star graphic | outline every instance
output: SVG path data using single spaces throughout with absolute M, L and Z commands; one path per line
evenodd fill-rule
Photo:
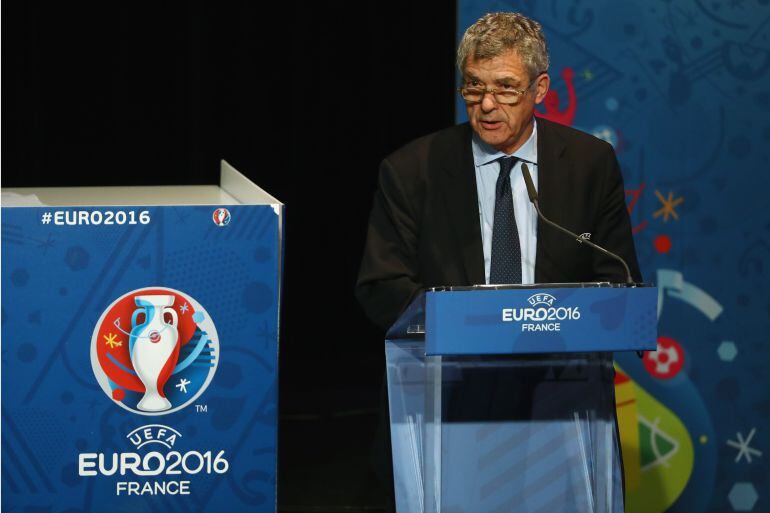
M 55 244 L 55 242 L 52 238 L 51 234 L 48 234 L 46 240 L 44 240 L 38 241 L 38 248 L 42 248 L 45 255 L 46 252 L 47 254 L 48 249 L 52 248 Z
M 264 341 L 264 345 L 266 346 L 272 342 L 278 337 L 275 331 L 270 330 L 268 326 L 266 321 L 263 321 L 263 325 L 256 334 L 256 336 Z
M 593 72 L 589 69 L 585 69 L 581 74 L 585 81 L 591 81 L 594 77 L 594 76 Z
M 662 194 L 657 190 L 655 190 L 655 194 L 663 206 L 658 210 L 653 213 L 653 217 L 656 218 L 663 216 L 663 221 L 668 222 L 669 215 L 676 220 L 680 219 L 675 210 L 677 206 L 684 202 L 684 198 L 682 197 L 674 198 L 673 193 L 670 191 L 667 198 L 664 198 Z
M 756 432 L 756 428 L 752 428 L 749 434 L 745 440 L 740 432 L 736 433 L 737 441 L 729 440 L 728 438 L 727 445 L 728 445 L 739 450 L 735 460 L 736 464 L 744 456 L 748 463 L 752 463 L 752 456 L 762 457 L 762 452 L 750 446 L 751 441 Z
M 190 216 L 188 209 L 184 208 L 172 209 L 176 217 L 176 224 L 184 224 Z
M 180 379 L 179 383 L 175 385 L 175 387 L 180 389 L 180 391 L 186 394 L 187 390 L 186 386 L 190 384 L 192 382 L 188 380 L 183 378 L 181 379 Z
M 189 308 L 188 304 L 186 303 L 185 303 L 181 306 L 180 307 L 180 312 L 183 313 L 183 314 L 188 312 Z
M 117 346 L 122 346 L 122 341 L 121 341 L 117 339 L 117 335 L 110 333 L 108 334 L 110 335 L 103 335 L 103 339 L 104 338 L 106 342 L 105 343 L 111 347 L 109 348 L 114 348 Z

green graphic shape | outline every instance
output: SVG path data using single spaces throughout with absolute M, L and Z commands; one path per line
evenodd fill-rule
M 678 443 L 661 431 L 657 425 L 639 415 L 640 458 L 642 470 L 646 469 L 669 459 L 678 449 Z
M 636 398 L 639 424 L 641 477 L 639 487 L 635 490 L 629 492 L 626 498 L 626 509 L 628 513 L 663 513 L 674 503 L 684 490 L 692 473 L 694 462 L 694 451 L 690 434 L 678 416 L 634 382 L 634 394 Z

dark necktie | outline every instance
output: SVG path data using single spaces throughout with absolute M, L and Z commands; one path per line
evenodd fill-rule
M 520 241 L 514 213 L 510 175 L 511 170 L 517 159 L 513 157 L 505 157 L 498 160 L 500 164 L 500 173 L 496 185 L 490 272 L 489 284 L 517 284 L 522 282 Z

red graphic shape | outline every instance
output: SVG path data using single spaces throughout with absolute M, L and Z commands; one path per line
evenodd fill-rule
M 558 92 L 553 89 L 549 89 L 543 101 L 543 106 L 546 112 L 536 112 L 539 117 L 564 125 L 571 126 L 575 118 L 577 103 L 577 98 L 574 85 L 574 72 L 571 67 L 567 67 L 562 70 L 562 77 L 565 83 L 568 94 L 568 102 L 567 107 L 563 110 L 559 110 L 560 102 Z
M 672 246 L 671 238 L 666 235 L 660 235 L 654 239 L 653 243 L 656 250 L 657 251 L 662 254 L 668 253 L 671 250 Z
M 638 189 L 625 189 L 625 195 L 628 202 L 627 205 L 627 210 L 630 216 L 633 212 L 635 208 L 637 203 L 643 192 L 645 187 L 645 183 L 641 182 Z M 643 230 L 648 224 L 647 220 L 643 220 L 642 222 L 632 228 L 632 233 L 636 234 Z
M 631 197 L 628 201 L 627 208 L 629 215 L 633 213 L 635 207 L 644 190 L 645 186 L 645 182 L 641 182 L 638 189 L 625 189 L 625 194 L 626 198 Z
M 614 385 L 618 385 L 624 383 L 630 382 L 631 381 L 629 377 L 621 372 L 616 370 L 615 376 L 614 379 Z
M 117 401 L 122 401 L 125 397 L 125 391 L 122 389 L 114 389 L 112 395 L 113 399 Z
M 680 344 L 670 337 L 660 336 L 657 340 L 657 350 L 646 352 L 643 358 L 643 363 L 646 370 L 654 377 L 658 379 L 670 379 L 677 375 L 682 369 L 684 364 L 684 352 Z

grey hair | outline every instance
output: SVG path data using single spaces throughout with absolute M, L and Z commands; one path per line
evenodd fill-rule
M 530 76 L 530 80 L 534 80 L 539 74 L 548 70 L 549 64 L 549 58 L 547 44 L 540 23 L 519 13 L 500 12 L 486 14 L 467 29 L 464 34 L 457 51 L 457 65 L 461 73 L 465 73 L 466 62 L 471 55 L 475 59 L 486 59 L 496 57 L 511 49 L 516 51 L 522 60 Z

